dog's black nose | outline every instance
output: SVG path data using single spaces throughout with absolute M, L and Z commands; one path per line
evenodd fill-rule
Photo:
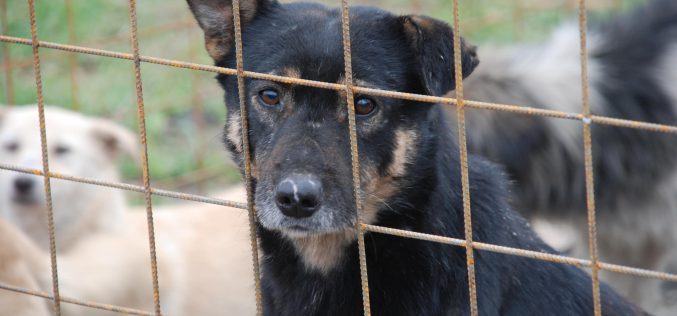
M 14 185 L 16 192 L 20 193 L 21 194 L 25 194 L 29 193 L 32 189 L 34 185 L 34 183 L 32 179 L 25 177 L 19 177 L 21 178 L 16 178 L 14 181 Z
M 287 216 L 297 218 L 304 218 L 312 216 L 320 207 L 322 188 L 320 181 L 315 176 L 309 175 L 292 175 L 281 180 L 276 188 L 275 197 L 276 203 L 281 212 Z

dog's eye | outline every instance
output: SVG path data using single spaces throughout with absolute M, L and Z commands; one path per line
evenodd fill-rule
M 19 148 L 19 144 L 16 142 L 9 142 L 11 143 L 7 143 L 3 146 L 6 151 L 9 152 L 16 152 Z
M 259 97 L 262 102 L 266 105 L 271 106 L 275 106 L 279 104 L 280 104 L 280 97 L 279 92 L 273 89 L 266 89 L 259 92 Z
M 57 145 L 55 149 L 55 153 L 58 155 L 62 155 L 67 153 L 70 152 L 70 148 L 66 146 L 62 145 Z
M 363 116 L 368 115 L 372 113 L 376 110 L 376 104 L 372 99 L 366 98 L 360 98 L 355 101 L 355 113 Z

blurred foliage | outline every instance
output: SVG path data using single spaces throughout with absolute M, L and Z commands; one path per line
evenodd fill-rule
M 142 71 L 151 176 L 155 186 L 199 192 L 237 181 L 240 177 L 222 147 L 220 137 L 224 118 L 223 93 L 213 79 L 214 74 L 143 63 Z M 76 99 L 71 92 L 69 59 L 72 53 L 41 48 L 43 86 L 46 103 L 78 110 L 86 114 L 110 118 L 133 130 L 137 131 L 136 100 L 131 61 L 79 54 L 72 55 L 76 62 L 75 76 L 77 84 Z M 577 0 L 460 0 L 462 34 L 480 45 L 485 42 L 504 43 L 519 41 L 532 41 L 544 38 L 553 27 L 564 20 L 576 21 Z M 71 0 L 75 39 L 70 38 L 65 0 L 36 0 L 40 40 L 72 44 L 130 53 L 128 6 L 125 0 Z M 145 0 L 137 2 L 141 54 L 206 64 L 212 63 L 203 49 L 202 34 L 190 15 L 185 1 Z M 14 104 L 30 104 L 36 101 L 30 46 L 8 45 L 12 61 Z M 400 14 L 424 14 L 450 22 L 453 18 L 452 0 L 363 0 L 350 3 L 379 6 Z M 27 1 L 1 0 L 7 4 L 8 28 L 2 32 L 7 35 L 30 38 Z M 589 0 L 589 6 L 597 15 L 625 9 L 641 0 Z M 140 178 L 138 163 L 127 160 L 123 169 L 125 181 L 138 183 Z M 0 102 L 8 103 L 4 73 L 0 78 Z M 325 4 L 338 5 L 339 1 L 322 0 Z M 8 71 L 3 67 L 0 73 Z

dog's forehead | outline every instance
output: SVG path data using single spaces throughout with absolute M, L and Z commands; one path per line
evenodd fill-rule
M 16 107 L 10 110 L 0 126 L 0 141 L 4 142 L 15 141 L 19 141 L 25 144 L 32 143 L 40 144 L 40 133 L 39 116 L 37 106 L 24 106 L 22 107 Z M 58 108 L 50 107 L 45 107 L 45 126 L 48 145 L 71 140 L 84 139 L 89 139 L 86 134 L 91 128 L 92 124 L 83 116 L 76 113 L 70 113 Z
M 301 78 L 335 83 L 340 81 L 344 72 L 344 43 L 340 11 L 317 5 L 288 5 L 277 13 L 273 13 L 254 23 L 245 33 L 245 51 L 247 67 L 256 71 L 281 73 L 289 69 L 296 69 Z M 351 8 L 351 43 L 352 65 L 355 76 L 368 81 L 396 81 L 405 76 L 409 65 L 410 52 L 403 48 L 403 37 L 397 23 L 397 18 L 389 13 L 378 9 L 363 7 Z

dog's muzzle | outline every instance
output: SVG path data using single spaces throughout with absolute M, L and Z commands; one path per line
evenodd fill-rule
M 35 179 L 28 177 L 19 177 L 13 180 L 13 201 L 18 204 L 32 204 L 38 202 L 35 196 L 35 192 L 36 184 Z

